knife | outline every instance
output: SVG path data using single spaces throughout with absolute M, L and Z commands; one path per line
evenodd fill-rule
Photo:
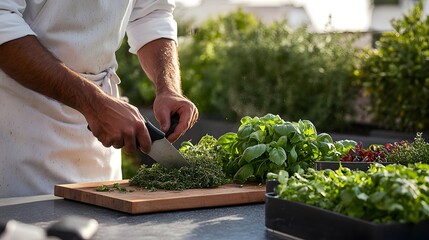
M 142 153 L 163 166 L 170 169 L 184 167 L 182 166 L 187 166 L 190 164 L 188 162 L 182 155 L 166 138 L 173 132 L 179 121 L 179 115 L 176 113 L 171 116 L 171 120 L 170 127 L 166 133 L 163 132 L 152 124 L 148 119 L 149 118 L 144 117 L 146 127 L 149 133 L 152 143 L 150 152 L 148 154 Z M 137 141 L 137 148 L 141 147 Z M 87 128 L 91 131 L 91 130 L 88 124 Z
M 171 118 L 171 125 L 168 131 L 165 133 L 156 127 L 145 117 L 146 122 L 145 123 L 149 133 L 152 143 L 151 150 L 147 155 L 160 164 L 165 167 L 170 169 L 183 167 L 189 165 L 188 161 L 179 152 L 166 138 L 168 136 L 173 132 L 179 121 L 179 114 L 173 114 Z

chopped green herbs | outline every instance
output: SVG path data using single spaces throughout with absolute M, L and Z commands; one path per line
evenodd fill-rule
M 106 185 L 103 185 L 98 187 L 97 186 L 96 191 L 103 192 L 107 192 L 114 191 L 114 189 Z
M 152 191 L 156 191 L 156 189 L 175 190 L 182 190 L 196 188 L 203 188 L 216 187 L 230 182 L 226 177 L 219 163 L 218 159 L 217 150 L 218 148 L 216 139 L 208 135 L 202 137 L 198 144 L 194 145 L 189 142 L 184 142 L 179 150 L 188 161 L 190 166 L 185 166 L 178 169 L 168 169 L 158 164 L 154 164 L 150 167 L 143 165 L 140 167 L 136 175 L 129 180 L 130 185 L 138 186 Z
M 118 191 L 124 193 L 129 192 L 133 192 L 136 190 L 132 189 L 127 189 L 126 187 L 118 185 L 120 184 L 118 183 L 114 183 L 111 187 L 107 185 L 103 185 L 96 188 L 96 191 L 103 192 L 109 192 Z

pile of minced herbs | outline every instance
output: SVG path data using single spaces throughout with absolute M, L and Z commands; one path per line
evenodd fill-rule
M 181 190 L 197 188 L 206 188 L 215 187 L 231 182 L 227 178 L 222 170 L 221 161 L 219 158 L 219 151 L 220 146 L 217 145 L 217 141 L 214 137 L 207 135 L 201 138 L 198 144 L 194 145 L 188 141 L 183 142 L 179 151 L 189 163 L 189 165 L 176 169 L 168 169 L 157 163 L 153 164 L 150 168 L 146 165 L 141 165 L 136 175 L 129 180 L 130 186 L 137 186 L 152 191 L 156 191 L 157 189 L 174 190 Z

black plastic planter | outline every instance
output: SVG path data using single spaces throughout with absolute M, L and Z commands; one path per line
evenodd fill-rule
M 429 221 L 424 221 L 417 224 L 405 223 L 378 224 L 340 214 L 330 211 L 309 205 L 278 198 L 272 190 L 276 183 L 269 183 L 267 189 L 265 207 L 265 225 L 268 230 L 287 236 L 295 238 L 310 239 L 325 239 L 329 240 L 342 239 L 353 240 L 386 239 L 390 240 L 403 239 L 412 240 L 429 239 Z

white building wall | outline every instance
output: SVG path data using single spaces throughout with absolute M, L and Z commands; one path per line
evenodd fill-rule
M 176 10 L 175 14 L 178 19 L 192 20 L 196 26 L 209 18 L 215 17 L 220 14 L 224 15 L 240 7 L 249 12 L 253 13 L 261 20 L 266 23 L 286 18 L 289 23 L 292 27 L 296 27 L 302 24 L 308 24 L 310 28 L 317 32 L 336 31 L 356 32 L 379 31 L 388 31 L 392 29 L 390 21 L 394 18 L 401 18 L 404 14 L 411 10 L 418 0 L 401 0 L 399 5 L 380 5 L 374 6 L 372 0 L 201 0 L 200 4 L 192 7 L 181 7 L 179 2 L 179 6 Z M 429 0 L 424 0 L 424 14 L 429 15 Z

